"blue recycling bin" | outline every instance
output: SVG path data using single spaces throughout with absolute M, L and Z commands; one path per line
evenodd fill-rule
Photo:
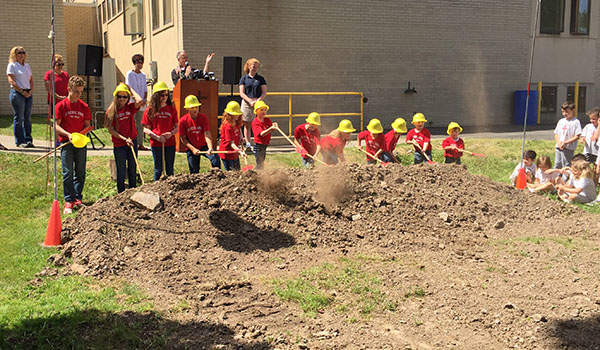
M 527 95 L 527 90 L 517 90 L 514 94 L 514 125 L 523 125 L 525 117 L 525 111 Z M 527 125 L 537 125 L 538 90 L 530 90 L 530 96 L 527 117 Z

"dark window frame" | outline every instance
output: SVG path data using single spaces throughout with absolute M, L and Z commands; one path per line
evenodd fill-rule
M 539 30 L 541 34 L 560 34 L 564 32 L 565 12 L 565 0 L 541 0 L 540 17 L 540 25 Z M 559 13 L 555 14 L 558 9 Z M 558 27 L 555 25 L 558 24 Z
M 541 102 L 540 109 L 540 113 L 556 113 L 557 109 L 557 98 L 558 86 L 542 86 Z
M 571 35 L 589 35 L 590 29 L 591 0 L 571 0 L 571 9 L 570 30 Z M 580 9 L 584 2 L 587 6 L 587 11 L 586 15 L 582 19 L 580 16 Z M 582 22 L 586 22 L 583 25 L 584 28 L 582 29 Z
M 579 88 L 579 93 L 577 106 L 578 110 L 578 114 L 585 113 L 586 109 L 587 88 L 588 87 L 584 85 L 580 85 Z M 567 101 L 575 101 L 573 97 L 575 88 L 575 86 L 567 86 L 566 102 Z

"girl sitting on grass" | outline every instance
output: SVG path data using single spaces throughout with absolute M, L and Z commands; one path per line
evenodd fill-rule
M 539 193 L 551 191 L 549 192 L 555 192 L 555 186 L 557 183 L 557 179 L 559 175 L 559 169 L 552 169 L 552 164 L 550 158 L 546 156 L 539 156 L 536 163 L 537 169 L 535 175 L 534 183 L 528 183 L 527 186 L 529 190 L 533 193 L 539 192 Z
M 570 169 L 572 176 L 570 180 L 567 184 L 560 184 L 556 186 L 560 198 L 569 203 L 588 203 L 593 201 L 596 196 L 595 185 L 593 179 L 593 173 L 589 163 L 584 160 L 577 160 L 572 163 Z

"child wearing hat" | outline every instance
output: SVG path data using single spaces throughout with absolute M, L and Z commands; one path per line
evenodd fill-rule
M 306 123 L 300 125 L 295 129 L 294 136 L 294 142 L 297 146 L 302 148 L 307 151 L 306 155 L 302 154 L 302 166 L 309 167 L 313 165 L 314 161 L 309 155 L 316 157 L 321 150 L 320 141 L 320 133 L 319 126 L 321 126 L 320 115 L 316 112 L 311 112 L 306 119 Z
M 225 170 L 240 170 L 240 164 L 239 155 L 245 157 L 247 156 L 239 146 L 241 139 L 241 129 L 243 122 L 240 116 L 242 115 L 240 105 L 235 101 L 230 101 L 224 110 L 221 127 L 221 138 L 219 146 L 219 151 L 223 151 L 228 152 L 220 154 Z
M 113 152 L 115 159 L 117 182 L 117 190 L 119 194 L 125 190 L 125 179 L 127 176 L 128 182 L 128 188 L 136 188 L 137 174 L 134 153 L 137 154 L 137 131 L 135 117 L 137 112 L 144 102 L 141 97 L 132 89 L 128 85 L 121 83 L 115 89 L 113 93 L 114 98 L 107 110 L 105 116 L 104 125 L 112 136 L 113 148 Z M 132 95 L 135 102 L 129 102 Z
M 366 152 L 368 153 L 367 158 L 367 164 L 375 163 L 376 159 L 380 159 L 381 154 L 384 150 L 384 146 L 385 140 L 383 133 L 383 128 L 380 121 L 376 118 L 370 120 L 366 130 L 358 134 L 357 145 L 358 148 L 361 148 L 361 144 L 363 139 L 365 142 Z
M 406 143 L 413 144 L 415 148 L 414 157 L 414 164 L 419 164 L 423 163 L 426 159 L 424 155 L 425 153 L 431 160 L 431 155 L 432 147 L 430 143 L 431 135 L 428 129 L 424 127 L 424 126 L 427 121 L 425 117 L 422 113 L 417 113 L 413 116 L 412 123 L 416 128 L 410 130 L 407 134 Z
M 448 126 L 447 131 L 448 137 L 442 141 L 442 147 L 444 150 L 445 163 L 450 164 L 454 163 L 457 164 L 461 164 L 461 158 L 463 154 L 460 150 L 464 150 L 464 142 L 459 135 L 463 130 L 457 122 L 451 122 Z
M 185 103 L 184 107 L 188 113 L 181 117 L 179 124 L 180 142 L 187 147 L 186 151 L 189 169 L 191 174 L 199 173 L 200 161 L 200 155 L 204 156 L 210 161 L 213 168 L 220 168 L 220 159 L 216 154 L 212 154 L 213 146 L 208 117 L 204 114 L 199 112 L 199 108 L 201 104 L 196 96 L 192 95 L 188 95 L 185 99 Z
M 260 100 L 254 104 L 254 113 L 256 117 L 252 122 L 252 131 L 254 135 L 254 152 L 256 160 L 256 169 L 263 169 L 266 156 L 266 151 L 271 139 L 271 132 L 278 127 L 277 123 L 273 123 L 270 118 L 266 117 L 266 114 L 269 109 L 269 107 L 264 101 Z
M 392 129 L 384 135 L 384 150 L 382 156 L 382 160 L 385 162 L 389 162 L 400 163 L 397 157 L 394 156 L 393 152 L 402 133 L 407 133 L 406 121 L 402 118 L 397 118 L 391 125 Z
M 349 140 L 352 132 L 356 131 L 350 120 L 345 119 L 340 122 L 338 128 L 332 131 L 327 135 L 321 139 L 321 152 L 324 162 L 329 165 L 335 165 L 339 162 L 345 162 L 343 150 L 346 144 Z

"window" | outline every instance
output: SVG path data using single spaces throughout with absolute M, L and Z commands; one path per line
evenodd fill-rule
M 586 110 L 586 99 L 587 91 L 586 86 L 581 86 L 580 84 L 579 89 L 579 94 L 577 106 L 578 110 L 578 113 L 587 111 Z M 569 101 L 575 101 L 574 97 L 575 91 L 575 87 L 573 86 L 568 86 L 567 89 L 567 93 L 566 100 Z
M 541 0 L 540 19 L 540 33 L 547 34 L 559 34 L 563 32 L 564 28 L 564 6 L 565 8 L 564 0 Z
M 589 35 L 590 11 L 590 0 L 572 0 L 571 11 L 571 15 L 570 30 L 571 34 L 580 35 Z
M 107 21 L 111 21 L 109 20 L 112 19 L 112 5 L 111 5 L 113 0 L 106 0 L 107 6 Z
M 117 0 L 117 12 L 121 13 L 120 12 L 122 11 L 123 5 L 123 0 Z
M 541 101 L 541 105 L 540 112 L 545 113 L 556 113 L 557 95 L 557 86 L 542 86 Z
M 111 18 L 115 16 L 116 16 L 117 12 L 116 6 L 117 0 L 111 0 L 112 10 L 112 14 Z
M 159 28 L 160 24 L 159 17 L 159 12 L 160 8 L 159 5 L 159 0 L 153 0 L 151 1 L 152 3 L 152 28 L 155 29 Z
M 106 23 L 107 19 L 106 2 L 103 2 L 102 5 L 102 22 L 103 24 Z
M 163 25 L 171 24 L 172 20 L 172 0 L 163 0 Z
M 108 36 L 107 32 L 105 32 L 103 33 L 104 43 L 104 54 L 107 55 L 108 55 Z

